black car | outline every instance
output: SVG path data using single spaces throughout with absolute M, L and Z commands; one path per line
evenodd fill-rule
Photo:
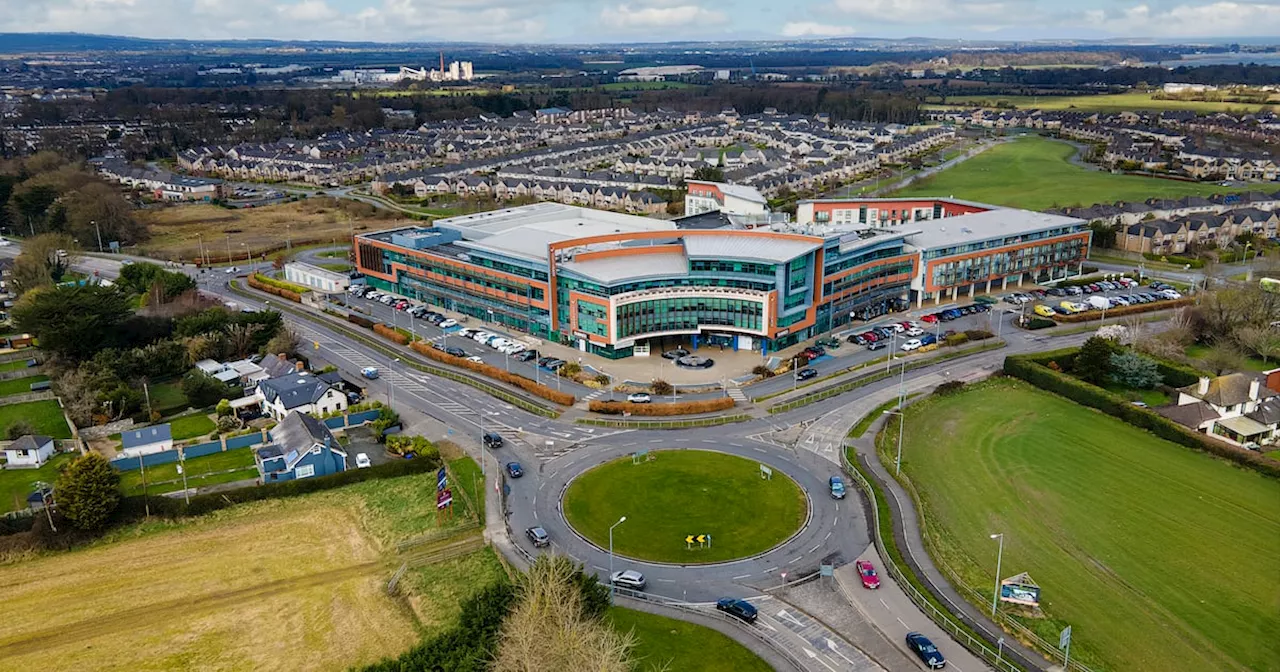
M 535 547 L 545 547 L 550 545 L 549 535 L 541 526 L 526 528 L 526 534 Z
M 945 658 L 928 638 L 917 632 L 909 632 L 906 636 L 907 647 L 912 651 L 931 669 L 943 669 L 946 665 Z
M 519 478 L 523 476 L 523 470 L 521 466 L 518 462 L 510 462 L 505 465 L 508 473 L 511 478 Z
M 859 334 L 848 336 L 847 341 L 859 345 L 866 345 L 867 343 L 865 338 Z
M 502 448 L 504 444 L 503 436 L 492 432 L 486 432 L 483 436 L 483 443 L 485 448 L 492 449 Z
M 871 351 L 874 351 L 887 348 L 888 344 L 883 341 L 875 341 L 867 344 L 866 348 Z
M 552 358 L 552 360 L 543 367 L 551 371 L 557 371 L 567 363 L 567 361 L 556 358 Z
M 798 380 L 807 380 L 816 376 L 818 373 L 816 369 L 810 368 L 805 368 L 798 371 L 796 375 Z
M 537 362 L 537 366 L 545 368 L 549 363 L 556 360 L 556 358 L 551 356 L 547 356 L 540 358 Z
M 538 357 L 539 353 L 535 350 L 526 350 L 519 353 L 516 357 L 517 361 L 523 362 L 532 360 Z
M 738 618 L 748 623 L 754 623 L 757 618 L 757 610 L 755 606 L 744 600 L 733 598 L 723 598 L 717 601 L 716 608 L 730 615 Z
M 466 352 L 460 348 L 454 347 L 445 347 L 445 352 L 450 355 L 457 357 L 466 357 Z

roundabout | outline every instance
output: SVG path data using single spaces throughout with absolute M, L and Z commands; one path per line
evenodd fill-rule
M 613 530 L 613 550 L 619 556 L 647 562 L 686 565 L 728 562 L 758 555 L 784 544 L 805 526 L 810 510 L 807 495 L 793 479 L 779 470 L 762 471 L 759 461 L 711 450 L 658 450 L 637 457 L 625 456 L 598 465 L 573 477 L 563 495 L 563 511 L 570 528 L 598 548 L 609 548 L 609 528 L 625 515 L 627 521 Z

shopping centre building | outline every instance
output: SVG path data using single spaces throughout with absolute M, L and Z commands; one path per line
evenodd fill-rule
M 1079 273 L 1091 236 L 1084 220 L 945 199 L 862 199 L 801 201 L 795 223 L 745 224 L 724 213 L 712 212 L 669 221 L 545 202 L 435 221 L 433 227 L 412 227 L 358 235 L 355 242 L 358 268 L 373 286 L 540 337 L 554 339 L 611 359 L 643 354 L 679 342 L 772 352 L 851 322 L 929 302 L 942 302 L 1027 281 L 1055 279 Z

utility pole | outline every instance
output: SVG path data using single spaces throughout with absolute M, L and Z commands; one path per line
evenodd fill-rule
M 234 261 L 231 253 L 230 236 L 229 232 L 226 236 L 227 254 L 227 263 L 230 264 Z
M 143 489 L 145 515 L 148 520 L 150 514 L 149 510 L 149 501 L 147 497 L 147 485 L 145 473 L 145 467 L 144 456 L 140 454 L 138 457 Z
M 145 394 L 148 410 L 148 421 L 150 422 L 153 416 L 154 411 L 153 411 L 149 394 L 149 389 L 148 385 L 144 380 L 144 396 Z
M 97 241 L 99 246 L 99 251 L 100 253 L 104 252 L 103 244 L 99 226 L 95 219 L 91 222 L 94 226 L 97 237 Z
M 187 475 L 185 469 L 185 451 L 180 448 L 179 451 L 179 463 L 177 466 L 178 473 L 183 477 L 183 487 L 185 502 L 189 507 L 190 501 L 187 479 Z

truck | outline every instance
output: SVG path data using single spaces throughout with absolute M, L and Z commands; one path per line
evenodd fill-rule
M 1112 307 L 1111 301 L 1107 297 L 1094 295 L 1089 297 L 1087 300 L 1087 304 L 1093 309 L 1104 310 Z

